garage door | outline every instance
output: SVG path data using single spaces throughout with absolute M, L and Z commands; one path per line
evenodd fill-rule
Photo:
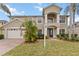
M 14 29 L 11 29 L 7 31 L 8 33 L 7 34 L 7 38 L 21 38 L 20 31 L 21 30 L 16 29 L 18 30 Z

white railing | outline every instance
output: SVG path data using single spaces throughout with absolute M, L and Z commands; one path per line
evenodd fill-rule
M 49 20 L 48 18 L 47 22 L 48 24 L 51 23 L 57 23 L 57 22 L 56 18 L 55 20 Z

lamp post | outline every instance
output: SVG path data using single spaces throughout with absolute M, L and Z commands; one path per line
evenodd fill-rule
M 46 46 L 46 33 L 45 35 L 46 31 L 46 24 L 44 24 L 44 49 Z

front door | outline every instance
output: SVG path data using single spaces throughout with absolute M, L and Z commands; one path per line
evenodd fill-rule
M 48 33 L 49 37 L 53 37 L 53 28 L 48 28 Z

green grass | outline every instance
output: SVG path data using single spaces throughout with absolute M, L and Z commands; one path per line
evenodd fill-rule
M 39 40 L 39 41 L 35 43 L 32 43 L 28 44 L 30 43 L 25 43 L 19 46 L 18 46 L 7 53 L 3 55 L 5 55 L 9 56 L 7 55 L 11 56 L 9 55 L 14 56 L 77 56 L 78 55 L 79 57 L 79 42 L 74 42 L 59 40 L 49 40 L 51 39 L 47 40 L 46 47 L 45 49 L 43 46 L 43 40 Z

